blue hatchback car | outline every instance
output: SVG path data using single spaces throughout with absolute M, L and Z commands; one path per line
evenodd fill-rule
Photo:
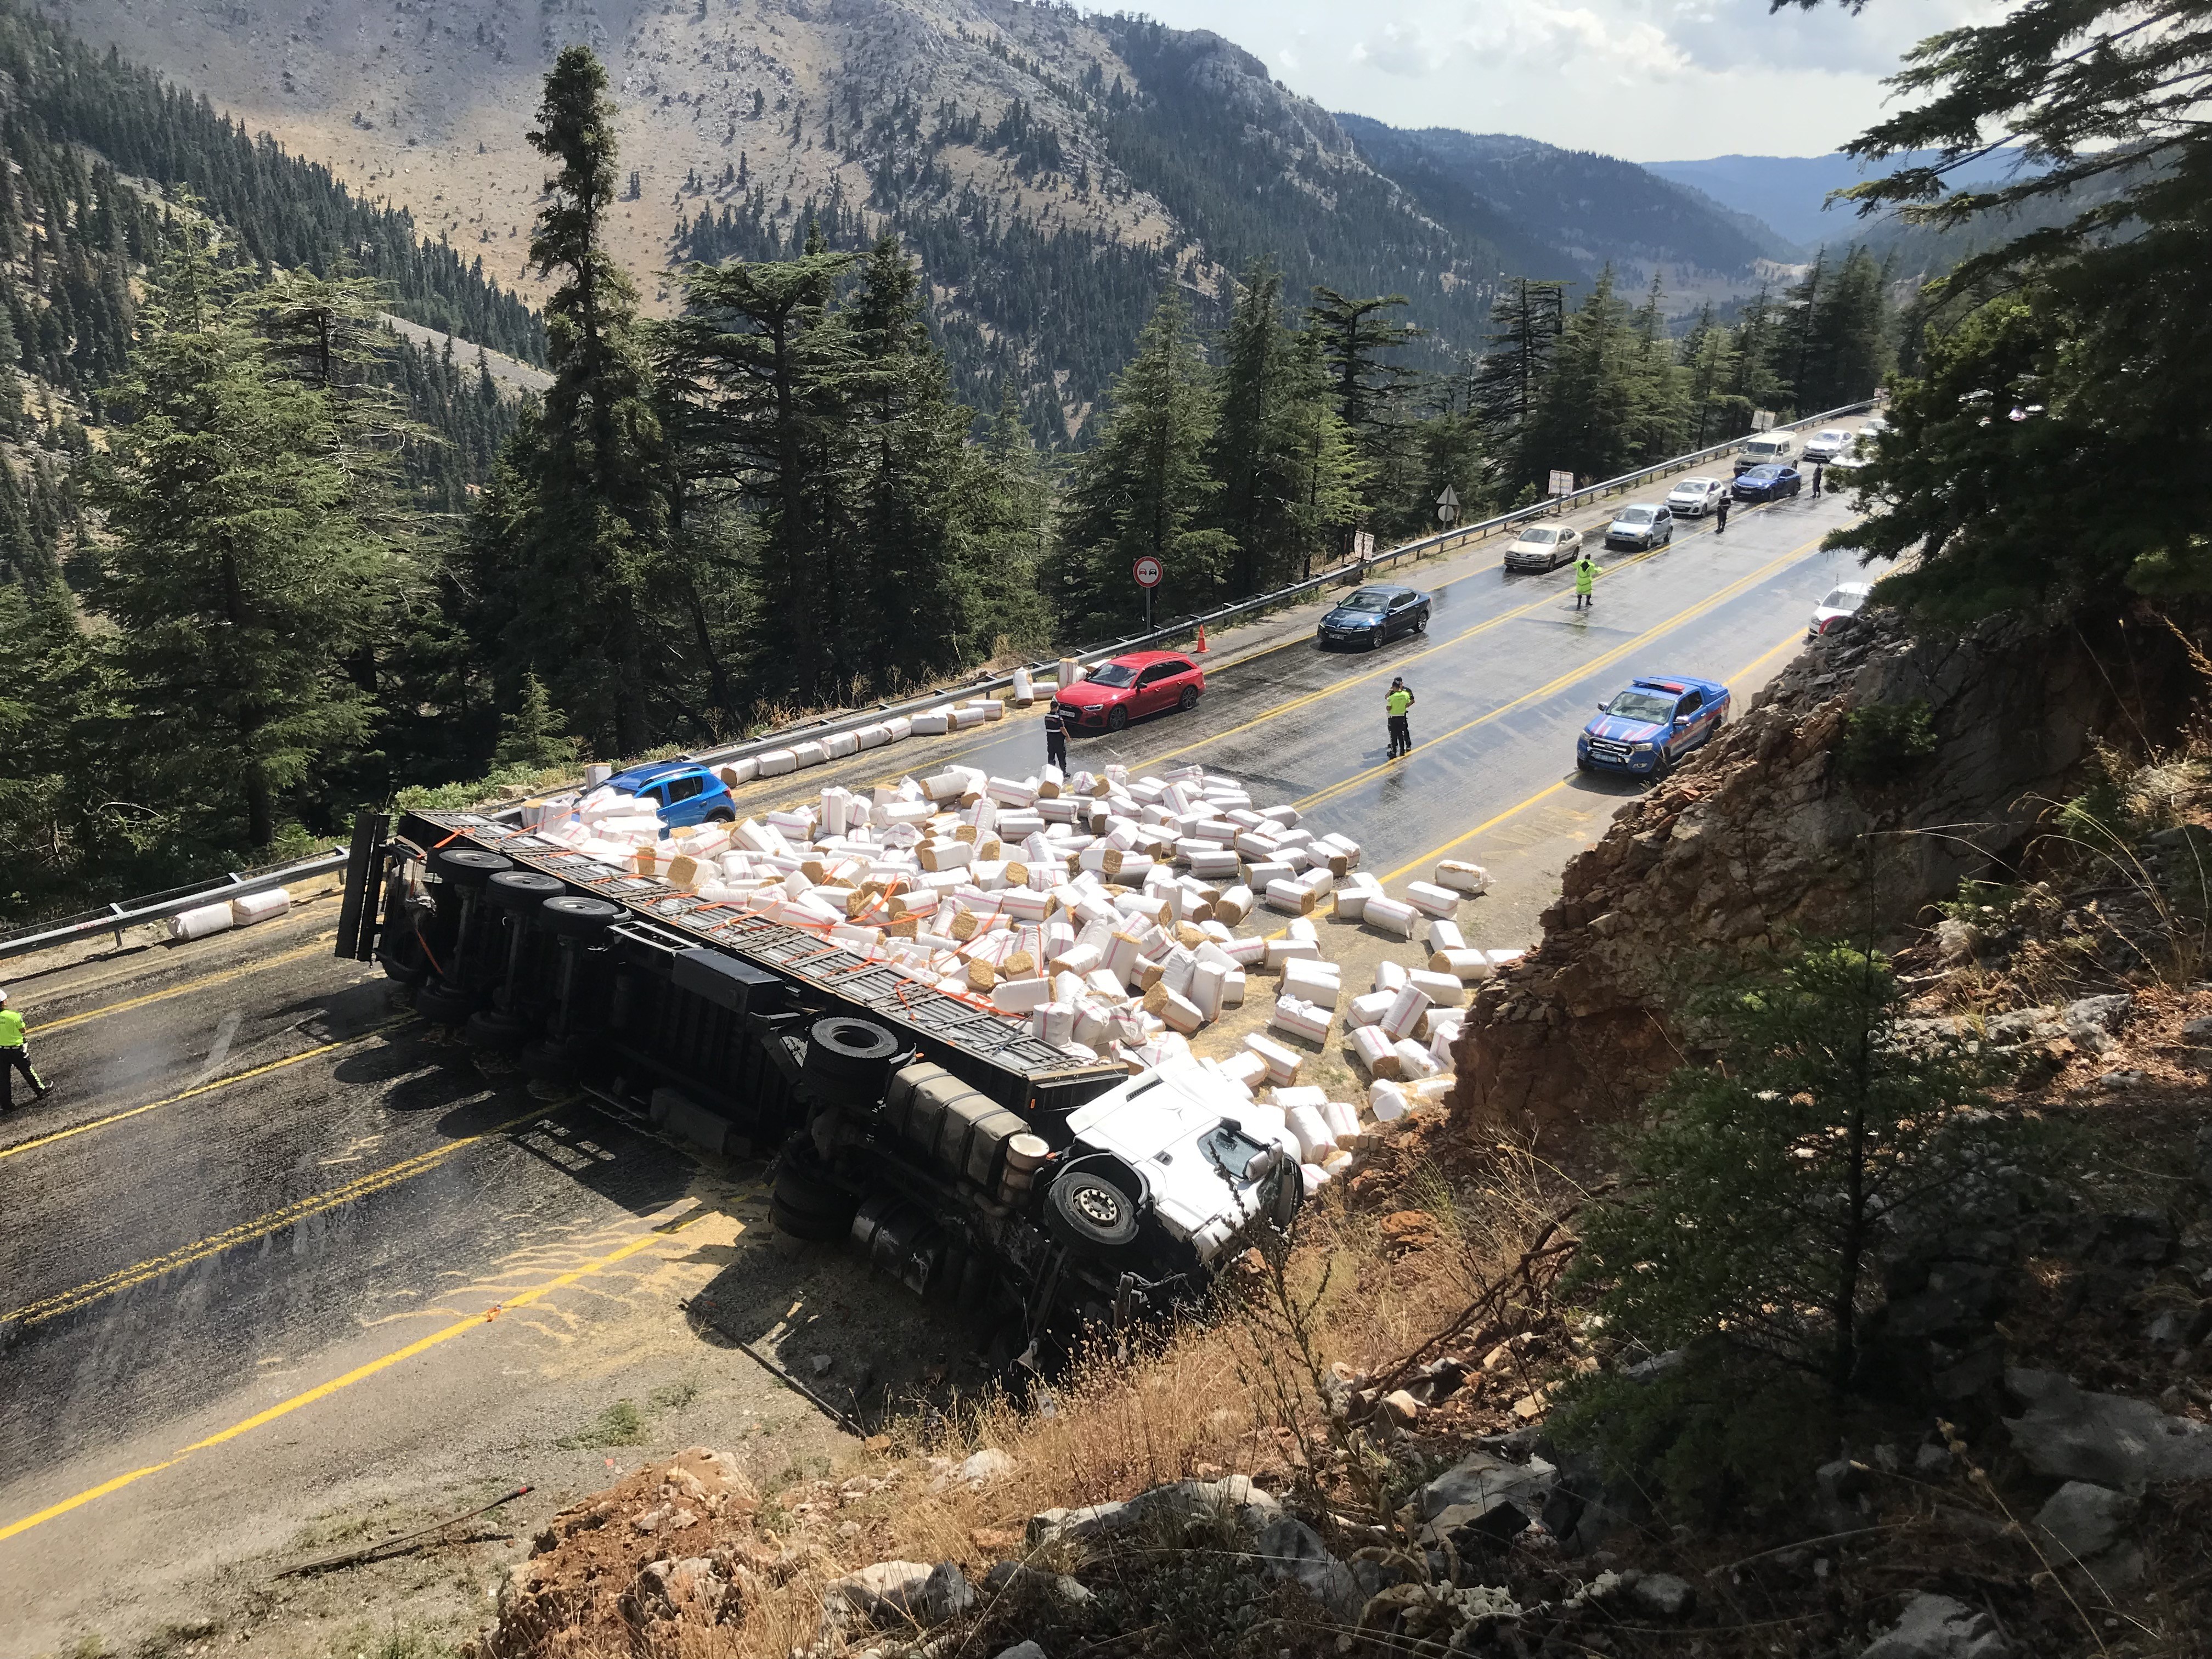
M 1579 734 L 1577 749 L 1577 767 L 1583 771 L 1607 770 L 1647 777 L 1662 775 L 1691 750 L 1709 739 L 1721 728 L 1732 703 L 1729 689 L 1720 683 L 1684 676 L 1638 678 L 1607 703 Z
M 695 762 L 676 761 L 641 764 L 609 778 L 607 787 L 635 795 L 653 805 L 664 825 L 671 829 L 734 819 L 735 814 L 729 789 L 712 769 Z

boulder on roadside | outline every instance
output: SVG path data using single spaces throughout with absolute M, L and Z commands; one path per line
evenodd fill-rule
M 878 1625 L 888 1620 L 924 1626 L 936 1625 L 969 1610 L 977 1600 L 974 1589 L 955 1562 L 947 1561 L 932 1565 L 902 1561 L 878 1563 L 832 1581 L 822 1592 L 824 1618 L 837 1626 L 855 1620 Z
M 2212 1426 L 2168 1414 L 2149 1401 L 2126 1396 L 2087 1393 L 2057 1372 L 2013 1369 L 2005 1373 L 2006 1387 L 2027 1407 L 2020 1417 L 2005 1419 L 2014 1447 L 2035 1474 L 2136 1494 L 2151 1484 L 2212 1480 Z
M 1922 1591 L 1911 1598 L 1896 1626 L 1865 1650 L 1861 1659 L 2010 1659 L 2011 1649 L 1987 1613 L 1947 1596 Z
M 1030 1549 L 1055 1540 L 1086 1541 L 1115 1534 L 1149 1522 L 1177 1521 L 1187 1522 L 1227 1516 L 1254 1533 L 1274 1520 L 1282 1512 L 1279 1501 L 1245 1476 L 1235 1475 L 1216 1481 L 1184 1480 L 1158 1486 L 1120 1503 L 1049 1510 L 1032 1516 L 1025 1531 Z
M 1297 1581 L 1318 1602 L 1342 1619 L 1356 1618 L 1365 1599 L 1352 1571 L 1331 1553 L 1317 1533 L 1295 1516 L 1284 1515 L 1261 1528 L 1254 1540 L 1253 1553 L 1271 1577 Z

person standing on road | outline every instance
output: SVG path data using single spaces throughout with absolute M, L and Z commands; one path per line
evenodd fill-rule
M 1395 678 L 1386 700 L 1389 736 L 1388 757 L 1394 758 L 1410 753 L 1413 745 L 1409 728 L 1409 710 L 1416 700 L 1413 694 L 1405 688 L 1402 678 Z
M 1064 773 L 1067 770 L 1068 762 L 1065 723 L 1056 702 L 1048 705 L 1043 718 L 1044 733 L 1048 749 L 1048 764 L 1060 769 Z
M 1815 463 L 1812 471 L 1811 495 L 1816 499 L 1822 494 L 1824 467 L 1822 464 Z
M 1717 510 L 1717 526 L 1714 533 L 1717 536 L 1724 534 L 1731 507 L 1731 494 L 1725 489 L 1718 501 Z
M 7 1006 L 7 992 L 0 989 L 0 1110 L 12 1109 L 14 1103 L 14 1079 L 19 1071 L 36 1092 L 36 1097 L 42 1098 L 50 1091 L 33 1067 L 28 1054 L 25 1018 L 20 1012 Z
M 1576 602 L 1575 609 L 1594 608 L 1594 583 L 1600 569 L 1586 549 L 1581 555 L 1574 567 Z

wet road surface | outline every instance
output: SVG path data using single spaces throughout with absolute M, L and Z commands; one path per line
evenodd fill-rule
M 77 1480 L 110 1480 L 119 1447 L 167 1423 L 192 1421 L 279 1371 L 270 1396 L 331 1373 L 337 1360 L 410 1336 L 455 1286 L 497 1281 L 502 1265 L 648 1229 L 692 1191 L 700 1172 L 689 1158 L 577 1104 L 547 1108 L 514 1080 L 485 1078 L 434 1042 L 370 969 L 329 957 L 337 903 L 326 896 L 252 931 L 10 979 L 54 1096 L 0 1118 L 0 1581 L 26 1521 L 82 1497 Z M 1364 843 L 1367 868 L 1400 881 L 1474 830 L 1559 790 L 1626 796 L 1634 786 L 1575 774 L 1572 736 L 1594 705 L 1635 674 L 1679 671 L 1721 679 L 1784 659 L 1816 600 L 1850 568 L 1817 544 L 1847 513 L 1834 496 L 1739 513 L 1723 539 L 1686 522 L 1668 549 L 1605 556 L 1593 610 L 1573 609 L 1571 572 L 1505 576 L 1495 541 L 1418 577 L 1435 600 L 1427 635 L 1356 655 L 1320 653 L 1308 635 L 1213 670 L 1201 705 L 1070 744 L 1075 766 L 1199 762 L 1247 777 L 1267 800 L 1288 799 Z M 1019 777 L 1043 759 L 1037 709 L 967 735 L 910 743 L 741 791 L 749 808 L 959 761 Z M 1382 698 L 1395 674 L 1416 692 L 1412 756 L 1386 762 Z M 587 1308 L 570 1340 L 594 1340 Z

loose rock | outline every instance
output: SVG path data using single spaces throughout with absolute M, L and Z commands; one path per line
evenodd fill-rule
M 1863 1650 L 1863 1659 L 2008 1659 L 2012 1650 L 1987 1613 L 1947 1596 L 1922 1592 L 1911 1598 L 1896 1626 Z

